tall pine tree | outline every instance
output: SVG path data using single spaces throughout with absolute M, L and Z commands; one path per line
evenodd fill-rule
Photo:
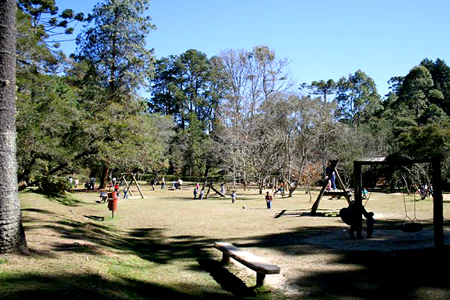
M 105 187 L 110 165 L 119 151 L 113 144 L 117 141 L 124 141 L 134 138 L 130 128 L 134 128 L 132 120 L 145 109 L 139 96 L 139 91 L 147 85 L 152 76 L 154 59 L 152 51 L 147 49 L 145 39 L 150 30 L 156 28 L 151 23 L 151 18 L 144 14 L 148 8 L 149 0 L 109 0 L 94 7 L 93 14 L 88 17 L 93 26 L 89 28 L 77 38 L 78 52 L 77 59 L 88 63 L 88 69 L 84 83 L 89 83 L 85 90 L 86 109 L 95 117 L 94 124 L 99 151 L 96 162 L 102 166 L 100 189 Z M 95 94 L 91 94 L 91 90 L 97 90 Z

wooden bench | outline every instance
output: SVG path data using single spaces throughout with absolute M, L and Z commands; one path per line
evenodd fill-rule
M 266 274 L 280 274 L 280 267 L 276 265 L 270 263 L 248 252 L 244 251 L 233 245 L 229 243 L 223 242 L 214 242 L 214 247 L 223 252 L 223 256 L 222 263 L 225 265 L 230 262 L 230 257 L 241 263 L 247 267 L 257 272 L 257 277 L 256 286 L 263 286 Z

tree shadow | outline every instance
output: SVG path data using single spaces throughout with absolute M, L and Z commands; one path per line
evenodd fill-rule
M 244 239 L 237 239 L 232 243 L 240 247 L 272 249 L 286 256 L 295 257 L 299 267 L 289 266 L 294 269 L 302 269 L 302 260 L 320 253 L 334 254 L 335 260 L 326 262 L 326 266 L 349 266 L 338 270 L 326 270 L 327 267 L 316 269 L 310 272 L 306 269 L 300 272 L 293 278 L 288 278 L 288 285 L 299 292 L 300 298 L 311 299 L 378 299 L 382 298 L 419 299 L 445 299 L 450 298 L 450 287 L 444 274 L 450 266 L 448 258 L 450 251 L 450 245 L 440 248 L 434 248 L 432 242 L 416 245 L 420 240 L 413 237 L 403 245 L 399 242 L 397 250 L 394 244 L 388 251 L 381 250 L 385 241 L 367 240 L 353 240 L 355 247 L 346 250 L 312 242 L 314 238 L 323 235 L 331 236 L 342 233 L 342 227 L 322 227 L 299 228 L 285 233 L 251 237 Z M 398 220 L 378 222 L 378 227 L 382 226 L 383 230 L 390 230 L 403 234 L 397 228 Z M 375 245 L 375 250 L 366 250 L 362 245 L 369 242 Z M 412 247 L 402 250 L 403 246 Z M 426 225 L 427 230 L 431 230 L 430 226 Z M 375 244 L 379 243 L 379 250 Z
M 128 278 L 107 279 L 95 274 L 81 275 L 77 275 L 69 274 L 52 276 L 32 273 L 7 276 L 2 278 L 2 286 L 10 286 L 9 290 L 2 287 L 0 296 L 2 300 L 23 299 L 56 299 L 111 299 L 115 300 L 130 299 L 197 299 L 201 298 L 216 299 L 231 299 L 230 295 L 218 292 L 219 293 L 210 292 L 197 295 L 193 292 L 191 293 L 179 291 L 173 288 L 138 280 L 132 280 Z M 201 290 L 201 288 L 192 283 L 192 288 L 184 288 L 190 291 Z
M 198 262 L 201 268 L 209 273 L 218 284 L 225 290 L 230 292 L 237 297 L 253 297 L 257 295 L 253 288 L 247 287 L 245 283 L 240 279 L 223 266 L 221 262 L 210 259 L 199 259 Z
M 331 264 L 352 266 L 348 270 L 340 271 L 321 270 L 288 278 L 289 284 L 302 291 L 305 298 L 320 299 L 356 298 L 373 299 L 383 297 L 395 297 L 406 299 L 430 298 L 441 299 L 450 298 L 450 288 L 441 273 L 449 267 L 450 263 L 446 256 L 449 252 L 448 246 L 441 250 L 433 249 L 406 250 L 385 252 L 377 251 L 357 251 L 333 249 L 308 242 L 313 237 L 342 231 L 342 226 L 317 226 L 315 227 L 300 227 L 287 232 L 251 237 L 229 239 L 232 243 L 239 247 L 255 247 L 273 249 L 287 256 L 298 256 L 299 266 L 306 255 L 326 251 L 338 254 Z M 244 282 L 210 258 L 210 249 L 216 240 L 205 236 L 183 235 L 167 237 L 163 228 L 137 228 L 129 230 L 116 229 L 99 223 L 89 223 L 64 220 L 57 222 L 48 222 L 43 225 L 70 242 L 53 244 L 55 252 L 72 252 L 96 255 L 102 254 L 102 250 L 115 251 L 125 254 L 134 254 L 145 260 L 160 264 L 165 264 L 178 260 L 191 259 L 198 262 L 200 269 L 207 272 L 227 291 L 238 297 L 255 296 Z M 50 284 L 63 285 L 64 277 L 44 277 L 41 281 L 41 274 L 22 275 L 8 280 L 27 280 L 36 287 L 30 285 L 29 289 L 18 291 L 17 296 L 9 294 L 0 299 L 25 299 L 29 296 L 36 296 L 36 290 L 41 291 L 43 296 L 54 296 L 56 292 L 69 299 L 89 298 L 108 299 L 124 299 L 117 291 L 121 288 L 138 299 L 166 299 L 171 297 L 185 299 L 189 299 L 194 297 L 168 288 L 143 282 L 124 279 L 119 282 L 111 282 L 94 275 L 79 276 L 65 289 L 61 287 L 52 290 Z M 377 221 L 377 228 L 388 230 L 398 226 L 398 220 Z M 210 294 L 212 299 L 228 298 L 220 294 Z M 32 210 L 38 213 L 52 213 L 44 210 Z M 79 296 L 71 294 L 78 289 L 80 290 Z M 24 219 L 27 226 L 31 220 Z M 444 225 L 450 226 L 449 220 Z
M 334 299 L 345 298 L 368 299 L 378 299 L 388 297 L 394 299 L 444 299 L 450 297 L 450 288 L 442 271 L 447 269 L 449 265 L 447 257 L 448 247 L 444 250 L 430 249 L 395 251 L 390 253 L 372 252 L 347 252 L 332 264 L 341 264 L 355 266 L 360 266 L 356 270 L 348 271 L 321 272 L 294 280 L 296 286 L 312 299 Z
M 143 259 L 156 263 L 165 264 L 173 260 L 191 258 L 195 260 L 202 257 L 208 256 L 208 249 L 213 244 L 214 240 L 199 236 L 177 236 L 168 238 L 164 233 L 164 229 L 156 228 L 138 228 L 130 230 L 115 229 L 101 222 L 80 222 L 66 219 L 55 222 L 48 221 L 43 224 L 39 224 L 34 227 L 31 226 L 33 219 L 24 219 L 24 225 L 27 230 L 38 229 L 42 228 L 51 230 L 61 237 L 58 241 L 51 245 L 54 252 L 72 252 L 90 254 L 96 254 L 114 251 L 125 254 L 134 254 Z M 98 220 L 96 216 L 86 216 L 93 219 Z

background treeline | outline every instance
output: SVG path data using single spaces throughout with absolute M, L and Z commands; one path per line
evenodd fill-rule
M 340 159 L 340 172 L 345 182 L 351 183 L 353 160 L 368 157 L 398 154 L 410 158 L 423 158 L 439 155 L 443 160 L 443 177 L 448 179 L 448 161 L 450 98 L 450 67 L 442 60 L 425 59 L 407 73 L 390 79 L 390 94 L 379 96 L 374 80 L 361 69 L 335 80 L 326 78 L 298 85 L 288 72 L 288 60 L 277 56 L 275 50 L 263 45 L 248 49 L 228 49 L 209 57 L 196 48 L 156 60 L 144 39 L 154 27 L 146 13 L 149 0 L 108 0 L 96 5 L 88 17 L 70 10 L 59 11 L 53 1 L 18 0 L 17 83 L 17 144 L 19 181 L 37 184 L 71 176 L 83 179 L 94 176 L 102 189 L 112 174 L 117 177 L 121 172 L 137 172 L 160 178 L 165 174 L 190 180 L 219 175 L 230 182 L 247 184 L 256 181 L 261 187 L 275 178 L 294 184 L 312 185 L 320 179 L 327 159 Z M 69 38 L 75 26 L 86 25 L 78 36 L 76 53 L 67 58 L 59 49 L 59 41 Z

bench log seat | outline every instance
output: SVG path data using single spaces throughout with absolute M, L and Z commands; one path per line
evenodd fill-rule
M 325 190 L 323 194 L 323 196 L 345 196 L 346 194 L 347 193 L 342 190 L 338 190 L 330 191 Z
M 214 247 L 223 252 L 222 264 L 227 265 L 230 261 L 230 257 L 241 263 L 252 270 L 256 271 L 257 275 L 256 286 L 263 286 L 266 274 L 280 274 L 280 267 L 276 265 L 270 263 L 265 260 L 254 255 L 248 252 L 244 251 L 233 245 L 229 243 L 225 242 L 214 242 Z

